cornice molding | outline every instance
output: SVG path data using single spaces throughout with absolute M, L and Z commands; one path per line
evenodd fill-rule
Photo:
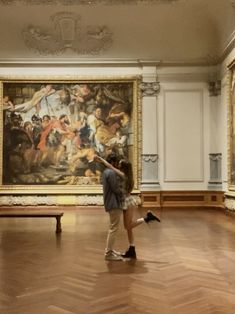
M 68 67 L 80 67 L 84 66 L 89 67 L 99 67 L 99 66 L 103 67 L 107 66 L 108 67 L 121 67 L 119 66 L 127 67 L 131 67 L 154 66 L 160 66 L 162 61 L 154 60 L 145 60 L 133 59 L 111 58 L 104 59 L 102 58 L 55 58 L 45 57 L 43 58 L 35 58 L 31 59 L 27 58 L 11 59 L 0 59 L 0 67 L 32 67 L 30 66 L 39 67 L 55 67 L 53 66 L 60 67 L 64 66 Z
M 207 57 L 203 60 L 201 59 L 197 61 L 173 61 L 148 59 L 122 58 L 103 58 L 98 56 L 98 54 L 96 58 L 93 53 L 93 57 L 82 57 L 84 56 L 62 58 L 56 55 L 54 57 L 43 55 L 37 58 L 0 58 L 0 67 L 13 67 L 22 66 L 26 67 L 35 66 L 33 67 L 54 66 L 62 67 L 65 66 L 79 66 L 77 67 L 85 66 L 92 67 L 101 66 L 103 67 L 108 66 L 113 66 L 134 67 L 138 66 L 142 67 L 146 66 L 167 67 L 206 67 L 217 66 L 223 61 L 222 58 L 211 57 Z
M 235 30 L 229 37 L 229 38 L 226 45 L 225 46 L 222 51 L 219 58 L 218 63 L 222 63 L 229 54 L 235 47 Z M 234 9 L 235 7 L 235 0 L 234 1 Z
M 215 64 L 208 64 L 204 62 L 175 62 L 162 61 L 158 60 L 147 60 L 119 58 L 85 58 L 81 57 L 73 58 L 62 58 L 55 56 L 55 58 L 51 57 L 42 56 L 38 58 L 10 58 L 8 59 L 4 58 L 0 59 L 0 67 L 36 67 L 52 67 L 54 66 L 58 67 L 69 66 L 83 67 L 81 66 L 91 67 L 95 67 L 99 66 L 106 67 L 114 66 L 121 67 L 119 66 L 128 67 L 135 67 L 154 66 L 158 67 L 162 66 L 167 67 L 208 67 L 215 66 Z
M 147 60 L 132 59 L 118 58 L 109 58 L 105 59 L 97 57 L 98 58 L 85 58 L 81 57 L 73 58 L 62 58 L 55 56 L 54 58 L 45 56 L 42 56 L 38 58 L 10 58 L 8 59 L 4 58 L 0 59 L 0 67 L 32 67 L 55 67 L 71 66 L 82 67 L 82 66 L 89 67 L 98 67 L 96 66 L 108 67 L 112 66 L 113 67 L 142 67 L 146 66 L 167 67 L 211 67 L 219 65 L 224 59 L 216 64 L 209 64 L 202 62 L 175 62 Z M 201 78 L 199 74 L 189 74 L 188 79 L 193 81 Z M 168 74 L 161 74 L 161 79 L 168 81 L 167 80 L 169 79 Z M 172 74 L 172 78 L 178 81 L 180 77 Z M 185 74 L 181 77 L 184 79 Z

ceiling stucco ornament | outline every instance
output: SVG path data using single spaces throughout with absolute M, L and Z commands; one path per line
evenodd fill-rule
M 180 1 L 181 0 L 0 0 L 0 4 L 7 5 L 9 5 L 19 3 L 27 5 L 56 5 L 54 4 L 63 5 L 127 5 L 148 4 L 168 4 Z
M 52 27 L 48 29 L 31 25 L 27 27 L 22 32 L 25 43 L 30 49 L 34 49 L 42 55 L 55 55 L 62 54 L 69 50 L 81 55 L 97 55 L 106 50 L 112 46 L 112 34 L 107 26 L 96 26 L 91 25 L 84 28 L 82 27 L 81 18 L 80 16 L 73 13 L 65 12 L 59 12 L 51 17 Z
M 157 94 L 158 94 L 160 90 L 160 86 L 159 82 L 141 82 L 140 85 L 140 90 L 142 91 L 142 95 L 143 97 L 146 96 L 157 96 Z

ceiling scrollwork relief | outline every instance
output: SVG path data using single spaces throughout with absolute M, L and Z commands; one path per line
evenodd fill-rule
M 51 27 L 43 29 L 35 25 L 27 26 L 22 32 L 25 43 L 28 48 L 35 50 L 42 55 L 46 55 L 50 54 L 55 55 L 61 54 L 69 50 L 82 55 L 90 54 L 93 55 L 97 55 L 106 50 L 112 46 L 112 34 L 108 27 L 104 25 L 95 25 L 83 27 L 81 16 L 70 12 L 59 12 L 52 16 L 51 17 Z

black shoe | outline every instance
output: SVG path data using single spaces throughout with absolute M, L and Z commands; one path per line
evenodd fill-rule
M 136 259 L 136 255 L 135 248 L 134 246 L 130 246 L 129 249 L 124 253 L 120 255 L 124 258 L 131 258 Z
M 155 220 L 159 222 L 161 222 L 159 218 L 156 216 L 150 211 L 149 212 L 148 210 L 147 215 L 144 219 L 146 223 L 150 223 L 148 222 L 153 221 Z

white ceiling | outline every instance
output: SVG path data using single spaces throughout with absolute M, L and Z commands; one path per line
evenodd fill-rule
M 191 64 L 202 65 L 215 64 L 221 61 L 234 46 L 235 22 L 235 0 L 229 0 L 82 0 L 0 0 L 0 65 L 27 61 L 31 62 L 84 61 L 107 62 L 111 60 L 127 61 L 141 60 L 147 62 L 161 62 L 165 64 Z

